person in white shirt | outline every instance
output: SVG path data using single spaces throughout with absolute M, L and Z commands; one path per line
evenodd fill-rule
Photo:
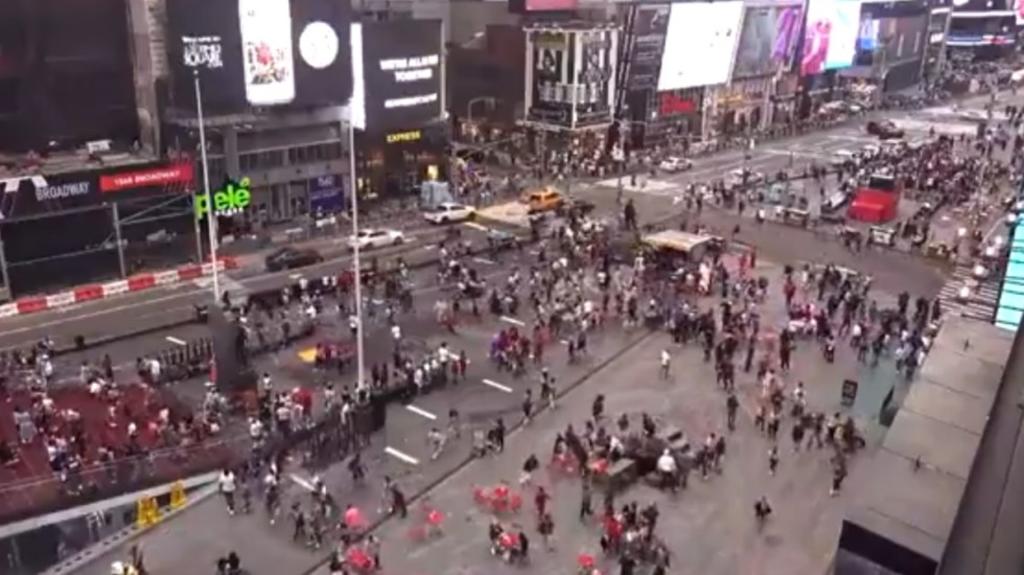
M 662 479 L 661 487 L 675 489 L 676 476 L 678 471 L 677 464 L 669 449 L 665 449 L 657 461 L 657 469 Z
M 224 498 L 229 514 L 234 516 L 235 512 L 235 501 L 234 496 L 236 489 L 236 479 L 234 473 L 228 469 L 224 469 L 221 473 L 218 479 L 219 489 Z
M 162 368 L 160 361 L 155 358 L 151 359 L 149 364 L 149 368 L 151 383 L 155 384 L 159 383 L 161 374 Z
M 662 379 L 668 379 L 670 370 L 671 357 L 668 351 L 663 349 L 661 352 L 660 361 L 660 371 Z

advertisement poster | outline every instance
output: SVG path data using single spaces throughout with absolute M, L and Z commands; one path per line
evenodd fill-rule
M 801 72 L 804 76 L 819 74 L 827 70 L 844 68 L 852 65 L 856 54 L 857 40 L 860 28 L 861 3 L 857 0 L 809 0 L 801 67 Z
M 555 31 L 551 32 L 531 32 L 532 48 L 532 82 L 530 86 L 532 97 L 528 114 L 531 119 L 553 123 L 566 124 L 571 121 L 572 94 L 570 88 L 570 72 L 572 56 L 570 52 L 570 35 L 566 32 Z
M 878 45 L 879 29 L 879 20 L 874 18 L 869 15 L 865 15 L 861 22 L 857 40 L 857 51 L 871 52 L 875 50 Z
M 311 179 L 309 192 L 310 212 L 315 215 L 325 215 L 340 212 L 344 207 L 344 188 L 343 177 L 339 175 L 328 175 Z
M 1016 0 L 1014 5 L 1015 19 L 1017 27 L 1024 26 L 1024 0 Z
M 442 69 L 441 22 L 437 19 L 396 21 L 364 23 L 362 27 L 363 49 L 363 78 L 366 95 L 365 107 L 367 128 L 377 133 L 419 127 L 442 116 Z
M 637 9 L 633 30 L 634 36 L 632 57 L 629 70 L 629 90 L 641 90 L 656 88 L 662 59 L 670 11 L 669 5 L 658 5 L 656 6 L 642 6 Z
M 180 108 L 195 109 L 194 73 L 198 73 L 201 82 L 204 108 L 212 112 L 230 113 L 254 107 L 287 106 L 342 105 L 350 99 L 352 90 L 350 35 L 351 8 L 348 3 L 329 0 L 175 0 L 167 3 L 168 37 L 168 54 L 173 80 L 173 106 Z
M 739 37 L 739 27 L 743 9 L 743 1 L 727 1 L 711 3 L 700 2 L 672 4 L 658 84 L 658 91 L 664 91 L 725 83 L 729 80 L 733 56 Z
M 247 101 L 254 106 L 265 106 L 289 103 L 295 99 L 295 82 L 291 32 L 291 17 L 288 0 L 239 0 L 239 15 L 243 54 L 244 75 Z
M 733 74 L 733 78 L 745 78 L 768 75 L 787 69 L 793 64 L 802 24 L 802 8 L 799 4 L 792 6 L 756 7 L 748 8 L 745 15 Z

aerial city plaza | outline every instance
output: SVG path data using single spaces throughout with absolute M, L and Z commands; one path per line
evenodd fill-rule
M 1024 572 L 1024 416 L 1024 219 L 1024 62 L 1018 50 L 1024 12 L 1011 0 L 722 0 L 713 2 L 628 0 L 16 0 L 0 3 L 0 575 L 1007 575 Z

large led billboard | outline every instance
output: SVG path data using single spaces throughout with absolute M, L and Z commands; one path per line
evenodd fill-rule
M 385 130 L 414 128 L 441 118 L 443 105 L 442 82 L 443 59 L 442 48 L 442 29 L 440 20 L 396 20 L 382 22 L 364 23 L 362 27 L 363 77 L 366 95 L 366 121 L 368 130 Z
M 350 97 L 352 85 L 350 42 L 351 7 L 349 3 L 329 0 L 167 0 L 168 24 L 168 53 L 173 75 L 174 106 L 192 108 L 195 104 L 193 77 L 197 71 L 202 82 L 204 106 L 216 111 L 232 111 L 251 107 L 332 105 L 345 103 Z
M 726 83 L 730 77 L 732 61 L 739 37 L 739 27 L 743 9 L 743 1 L 727 1 L 714 3 L 702 2 L 676 3 L 671 8 L 657 90 L 664 91 Z
M 808 0 L 805 34 L 801 62 L 801 74 L 806 75 L 819 74 L 827 70 L 839 69 L 851 66 L 854 62 L 860 27 L 861 2 L 857 0 Z
M 1015 331 L 1020 327 L 1024 313 L 1024 217 L 1020 217 L 1012 236 L 1009 255 L 1004 274 L 995 321 L 999 327 Z
M 793 63 L 802 25 L 802 5 L 791 6 L 769 6 L 748 8 L 744 17 L 733 74 L 733 78 L 746 78 L 773 74 L 781 70 L 788 69 Z

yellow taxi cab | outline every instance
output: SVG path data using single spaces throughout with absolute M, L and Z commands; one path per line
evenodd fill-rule
M 539 189 L 528 191 L 521 196 L 521 202 L 527 205 L 530 212 L 543 212 L 557 209 L 565 203 L 565 198 L 559 191 L 551 187 L 547 187 Z

